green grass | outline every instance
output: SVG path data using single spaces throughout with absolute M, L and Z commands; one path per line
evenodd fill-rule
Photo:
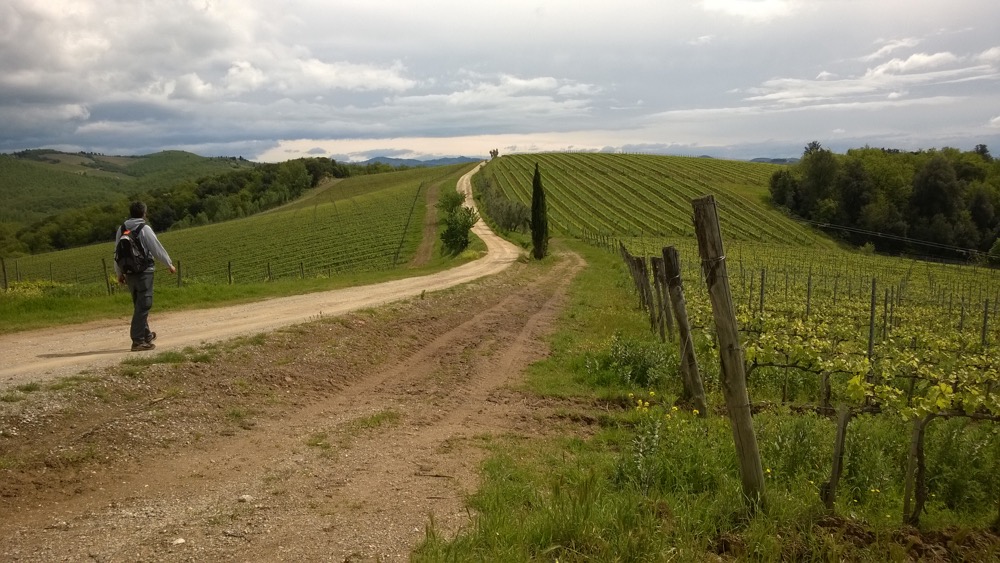
M 886 561 L 918 557 L 902 519 L 903 475 L 910 425 L 891 416 L 862 416 L 852 420 L 835 517 L 826 515 L 818 490 L 829 474 L 835 428 L 831 418 L 776 407 L 756 414 L 754 421 L 766 477 L 766 511 L 750 517 L 741 490 L 732 432 L 725 416 L 697 417 L 684 403 L 674 403 L 681 391 L 673 345 L 654 353 L 659 344 L 649 330 L 648 319 L 639 310 L 618 255 L 571 243 L 589 265 L 572 283 L 568 302 L 550 341 L 551 355 L 530 367 L 524 388 L 539 395 L 570 400 L 559 411 L 560 420 L 588 420 L 593 426 L 575 437 L 571 434 L 543 439 L 496 437 L 488 439 L 481 488 L 469 499 L 473 522 L 455 537 L 447 537 L 430 521 L 425 540 L 412 555 L 415 561 L 705 561 L 719 557 L 753 561 L 804 560 Z M 933 467 L 924 542 L 934 541 L 934 530 L 941 530 L 953 540 L 939 540 L 937 547 L 959 560 L 988 560 L 1000 554 L 1000 540 L 981 534 L 997 516 L 994 473 L 1000 459 L 1000 437 L 993 426 L 956 419 L 928 429 L 928 467 Z M 635 385 L 634 369 L 650 360 L 669 367 L 647 385 Z M 706 379 L 710 405 L 723 404 L 718 382 L 711 374 Z M 705 349 L 701 365 L 710 364 L 717 351 Z M 754 401 L 775 401 L 765 391 Z M 695 292 L 696 282 L 688 282 L 688 292 Z
M 350 429 L 355 430 L 362 430 L 373 429 L 385 426 L 393 426 L 398 424 L 401 419 L 401 415 L 397 412 L 390 410 L 383 410 L 366 417 L 355 420 L 349 425 Z
M 308 447 L 315 448 L 322 450 L 328 450 L 332 448 L 332 446 L 329 441 L 328 433 L 322 432 L 311 434 L 305 442 Z

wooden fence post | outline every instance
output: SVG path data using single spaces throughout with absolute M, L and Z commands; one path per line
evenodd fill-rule
M 661 341 L 666 342 L 668 335 L 671 342 L 674 337 L 674 333 L 673 322 L 667 286 L 667 277 L 665 272 L 664 259 L 660 256 L 654 256 L 649 259 L 652 266 L 654 282 L 654 286 L 656 290 L 657 303 L 659 311 L 658 322 Z
M 915 526 L 919 524 L 919 518 L 926 502 L 925 464 L 924 449 L 924 438 L 926 427 L 936 416 L 932 413 L 914 420 L 911 435 L 911 441 L 907 467 L 904 484 L 904 497 L 903 518 L 905 523 Z
M 109 276 L 108 270 L 105 258 L 102 258 L 102 262 L 104 277 L 106 284 L 107 292 L 109 296 L 112 295 L 112 289 L 110 281 Z
M 662 248 L 663 259 L 670 303 L 677 321 L 680 344 L 681 368 L 685 394 L 692 400 L 701 417 L 707 417 L 708 409 L 702 380 L 700 375 L 689 324 L 681 278 L 681 270 L 678 252 L 674 246 Z
M 825 505 L 827 510 L 831 513 L 833 512 L 840 478 L 843 470 L 843 461 L 844 447 L 846 439 L 846 429 L 851 416 L 851 411 L 846 405 L 842 405 L 839 409 L 838 413 L 837 428 L 833 456 L 833 462 L 830 480 L 820 488 L 820 496 Z
M 3 287 L 5 291 L 9 288 L 8 284 L 6 264 L 5 260 L 0 256 L 0 267 L 2 267 L 3 281 Z
M 651 330 L 655 331 L 657 323 L 656 314 L 656 308 L 653 297 L 650 282 L 649 270 L 646 261 L 644 257 L 639 256 L 634 258 L 636 270 L 638 289 L 642 296 L 642 300 L 646 310 L 649 314 Z
M 726 267 L 725 255 L 714 196 L 709 195 L 692 201 L 694 212 L 694 221 L 702 267 L 707 281 L 719 343 L 722 368 L 721 379 L 738 458 L 743 493 L 750 504 L 751 511 L 764 508 L 764 477 L 759 450 L 754 431 L 749 397 L 746 385 L 746 370 L 743 353 L 740 345 L 735 313 Z

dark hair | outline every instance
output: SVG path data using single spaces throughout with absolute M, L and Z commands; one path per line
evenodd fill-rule
M 135 201 L 130 204 L 130 214 L 131 218 L 142 218 L 146 215 L 147 208 L 146 204 L 140 201 Z

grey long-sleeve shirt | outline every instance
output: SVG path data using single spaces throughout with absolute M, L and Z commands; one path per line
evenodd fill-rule
M 148 256 L 157 260 L 169 267 L 172 266 L 172 262 L 168 254 L 156 236 L 150 225 L 147 224 L 139 233 L 140 241 Z M 126 229 L 133 230 L 141 224 L 145 223 L 145 220 L 140 218 L 129 218 L 124 222 Z M 122 230 L 120 226 L 116 232 L 115 245 L 122 236 Z M 122 273 L 117 263 L 113 261 L 116 274 L 119 277 Z M 148 272 L 155 271 L 152 260 L 146 271 Z

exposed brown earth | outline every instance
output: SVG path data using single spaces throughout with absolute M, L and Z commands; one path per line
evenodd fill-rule
M 556 405 L 517 391 L 523 368 L 546 354 L 544 342 L 561 307 L 569 281 L 584 263 L 570 254 L 542 264 L 516 261 L 517 249 L 495 238 L 481 224 L 476 230 L 490 248 L 489 256 L 455 271 L 383 290 L 364 288 L 343 312 L 335 304 L 355 298 L 316 293 L 215 311 L 153 316 L 165 356 L 128 354 L 119 343 L 126 328 L 106 323 L 3 338 L 5 362 L 0 388 L 7 400 L 0 402 L 0 557 L 4 561 L 375 561 L 406 560 L 432 518 L 438 530 L 451 534 L 470 522 L 464 498 L 477 487 L 478 469 L 491 436 L 532 436 L 561 430 Z

